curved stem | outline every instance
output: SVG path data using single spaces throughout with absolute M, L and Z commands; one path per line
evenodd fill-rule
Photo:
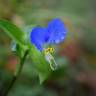
M 29 50 L 26 50 L 26 51 L 20 62 L 20 66 L 16 75 L 14 75 L 12 80 L 8 88 L 5 92 L 3 96 L 7 96 L 10 91 L 12 88 L 15 82 L 18 78 L 21 72 L 26 58 L 28 54 Z

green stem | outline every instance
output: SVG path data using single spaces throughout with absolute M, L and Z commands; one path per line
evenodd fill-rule
M 18 78 L 22 70 L 24 63 L 29 51 L 27 49 L 23 57 L 20 62 L 20 67 L 16 75 L 14 75 L 12 80 L 7 90 L 5 91 L 3 96 L 7 96 L 10 91 L 12 88 L 15 82 Z

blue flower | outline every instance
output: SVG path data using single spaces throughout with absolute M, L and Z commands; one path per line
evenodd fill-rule
M 57 18 L 53 19 L 53 20 L 49 22 L 47 27 L 37 27 L 33 28 L 32 33 L 31 31 L 30 37 L 31 43 L 35 45 L 35 46 L 39 51 L 43 51 L 45 46 L 51 44 L 58 44 L 62 42 L 62 40 L 63 42 L 66 36 L 67 30 L 62 20 L 58 18 Z
M 43 50 L 45 53 L 45 57 L 47 62 L 48 61 L 52 70 L 55 70 L 57 67 L 57 65 L 55 61 L 53 55 L 52 57 L 51 52 L 55 49 L 51 48 L 47 48 L 46 50 L 46 46 L 50 45 L 51 44 L 58 44 L 63 41 L 64 41 L 65 38 L 67 33 L 67 30 L 64 24 L 61 19 L 57 18 L 55 19 L 53 19 L 53 20 L 49 22 L 47 27 L 37 27 L 33 28 L 33 29 L 30 35 L 30 39 L 32 44 L 34 44 L 37 49 L 42 52 Z

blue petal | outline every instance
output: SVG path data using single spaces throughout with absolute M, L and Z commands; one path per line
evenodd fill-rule
M 32 31 L 30 35 L 31 44 L 32 42 L 40 52 L 41 51 L 43 50 L 43 47 L 46 42 L 46 37 L 47 39 L 46 33 L 46 31 L 47 33 L 46 28 L 39 27 L 35 27 Z
M 47 27 L 48 32 L 50 35 L 49 43 L 52 44 L 57 44 L 61 42 L 65 39 L 67 30 L 62 20 L 58 18 L 57 18 L 55 19 L 54 19 L 48 23 L 48 29 Z

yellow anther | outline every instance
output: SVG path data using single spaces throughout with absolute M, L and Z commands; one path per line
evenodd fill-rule
M 54 52 L 54 48 L 50 48 L 50 52 L 53 53 Z
M 55 52 L 54 51 L 54 48 L 48 48 L 44 50 L 45 55 L 46 54 Z
M 44 53 L 47 54 L 49 53 L 48 48 L 44 50 Z

